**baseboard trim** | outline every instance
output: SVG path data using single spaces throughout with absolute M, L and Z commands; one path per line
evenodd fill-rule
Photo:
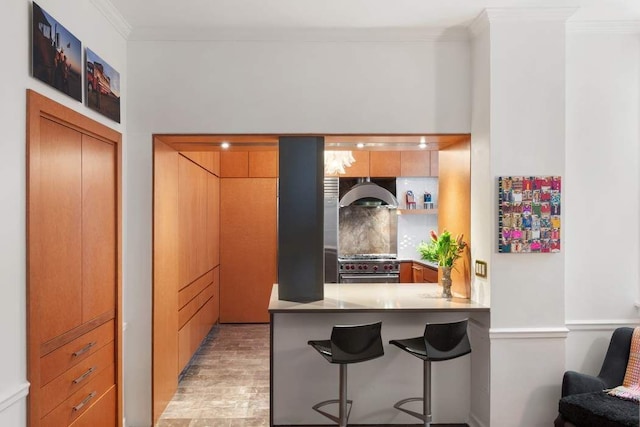
M 15 390 L 4 393 L 0 398 L 0 412 L 2 412 L 20 400 L 28 395 L 29 391 L 30 384 L 28 381 L 17 386 Z
M 565 322 L 569 331 L 612 331 L 619 327 L 632 326 L 640 326 L 640 319 L 603 319 L 599 320 L 578 320 Z
M 487 427 L 487 425 L 486 425 L 482 422 L 472 413 L 470 413 L 469 416 L 470 417 L 469 422 L 469 426 L 472 427 Z
M 570 331 L 566 328 L 491 328 L 489 331 L 490 340 L 507 339 L 565 339 Z

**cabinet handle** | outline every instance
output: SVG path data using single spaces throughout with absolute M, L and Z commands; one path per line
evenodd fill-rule
M 85 353 L 91 349 L 91 348 L 97 344 L 97 342 L 91 342 L 81 349 L 74 352 L 72 354 L 73 357 L 77 357 Z
M 421 270 L 421 267 L 412 266 L 412 269 L 415 270 Z
M 96 370 L 96 366 L 92 367 L 80 376 L 72 381 L 74 383 L 72 384 L 77 384 L 84 380 Z
M 82 409 L 85 405 L 89 403 L 89 401 L 95 397 L 97 393 L 96 391 L 93 391 L 84 399 L 77 405 L 73 407 L 73 411 L 77 411 L 76 412 Z

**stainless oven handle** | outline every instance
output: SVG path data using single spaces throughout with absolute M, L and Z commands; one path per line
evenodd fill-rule
M 354 279 L 376 278 L 381 279 L 394 279 L 398 277 L 400 275 L 397 273 L 393 274 L 340 274 L 340 277 L 347 280 Z

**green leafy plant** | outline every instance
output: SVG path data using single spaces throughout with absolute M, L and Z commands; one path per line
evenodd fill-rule
M 421 242 L 417 249 L 420 254 L 422 259 L 438 263 L 440 267 L 453 267 L 457 259 L 461 257 L 463 252 L 467 245 L 463 240 L 463 236 L 461 233 L 454 239 L 448 231 L 444 230 L 439 236 L 432 230 L 430 233 L 431 238 L 431 242 Z

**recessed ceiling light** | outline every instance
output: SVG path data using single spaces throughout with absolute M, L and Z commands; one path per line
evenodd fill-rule
M 356 144 L 357 148 L 361 149 L 365 147 L 365 144 L 361 142 Z
M 222 142 L 220 146 L 221 146 L 222 149 L 228 149 L 230 147 L 230 143 L 226 142 Z
M 426 144 L 426 139 L 424 136 L 420 138 L 420 144 Z

